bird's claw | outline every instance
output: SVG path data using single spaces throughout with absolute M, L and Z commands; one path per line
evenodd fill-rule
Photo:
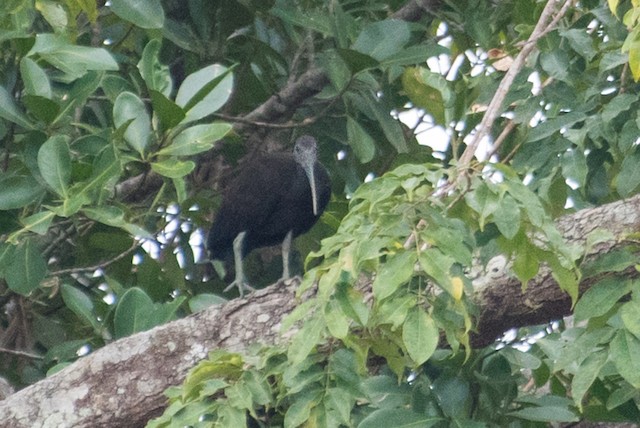
M 256 290 L 252 287 L 246 282 L 242 280 L 234 280 L 233 282 L 226 287 L 223 291 L 223 292 L 227 292 L 233 288 L 235 287 L 239 290 L 240 297 L 244 297 L 245 292 L 250 293 Z

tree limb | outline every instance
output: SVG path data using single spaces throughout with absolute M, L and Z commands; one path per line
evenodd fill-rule
M 189 369 L 207 356 L 208 351 L 222 348 L 232 352 L 241 352 L 254 342 L 272 344 L 285 340 L 277 334 L 281 320 L 300 303 L 294 297 L 292 288 L 277 284 L 256 292 L 245 299 L 236 299 L 224 305 L 212 307 L 193 315 L 117 341 L 83 358 L 60 372 L 14 394 L 0 402 L 0 427 L 54 427 L 63 426 L 84 427 L 143 426 L 148 420 L 161 412 L 166 402 L 163 392 L 167 387 L 181 383 Z M 548 269 L 544 265 L 523 294 L 519 280 L 509 274 L 508 263 L 494 258 L 485 269 L 485 273 L 475 280 L 476 297 L 481 313 L 474 345 L 479 346 L 490 343 L 510 328 L 542 323 L 570 314 L 570 298 L 559 289 Z M 589 260 L 627 245 L 626 235 L 640 231 L 640 195 L 629 199 L 582 211 L 563 217 L 557 221 L 558 228 L 569 243 L 584 244 L 589 233 L 597 229 L 610 232 L 613 238 L 594 246 L 584 258 Z M 581 285 L 582 291 L 593 284 L 594 278 L 587 278 Z M 636 274 L 634 270 L 621 274 L 629 276 Z

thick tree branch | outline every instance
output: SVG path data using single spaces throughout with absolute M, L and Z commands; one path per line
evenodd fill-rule
M 82 359 L 58 373 L 10 396 L 0 403 L 0 427 L 54 427 L 63 426 L 86 427 L 141 426 L 163 409 L 166 401 L 162 393 L 168 386 L 180 383 L 190 368 L 205 357 L 208 351 L 220 348 L 240 352 L 255 342 L 272 344 L 283 339 L 277 333 L 281 319 L 298 305 L 291 288 L 275 285 L 250 295 L 248 299 L 236 299 L 222 306 L 213 307 L 191 316 L 117 341 Z M 508 263 L 495 259 L 489 265 L 484 275 L 475 281 L 481 313 L 475 345 L 488 344 L 509 328 L 541 323 L 570 314 L 570 298 L 560 290 L 545 266 L 529 284 L 526 292 L 522 293 L 521 284 L 508 272 Z M 589 233 L 597 229 L 610 232 L 613 238 L 597 245 L 586 255 L 586 259 L 592 259 L 627 245 L 625 239 L 629 233 L 640 232 L 640 195 L 632 198 L 563 217 L 556 223 L 568 243 L 584 244 Z M 592 284 L 592 279 L 586 279 L 582 285 L 583 290 Z

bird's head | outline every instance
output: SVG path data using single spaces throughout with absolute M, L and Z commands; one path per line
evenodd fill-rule
M 306 135 L 297 138 L 294 149 L 294 157 L 296 161 L 303 169 L 309 181 L 312 195 L 313 212 L 317 217 L 318 211 L 317 184 L 315 178 L 315 163 L 317 159 L 317 143 L 314 137 Z

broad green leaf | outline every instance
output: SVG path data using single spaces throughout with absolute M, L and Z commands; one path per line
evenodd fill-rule
M 214 64 L 203 68 L 187 76 L 181 85 L 176 96 L 176 104 L 186 110 L 186 117 L 182 122 L 189 122 L 197 120 L 217 111 L 226 103 L 230 96 L 233 88 L 233 76 L 229 68 L 218 64 Z
M 343 339 L 348 335 L 350 323 L 349 320 L 342 310 L 339 302 L 335 298 L 331 298 L 327 304 L 325 305 L 323 313 L 326 325 L 331 335 L 336 338 Z
M 53 212 L 45 210 L 46 211 L 39 212 L 21 220 L 21 222 L 25 229 L 41 235 L 44 235 L 48 230 L 55 216 Z
M 474 191 L 468 192 L 465 196 L 465 200 L 471 209 L 472 209 L 480 215 L 479 221 L 481 230 L 483 230 L 486 219 L 500 208 L 499 196 L 484 182 Z
M 15 176 L 2 179 L 0 179 L 0 210 L 9 210 L 23 207 L 28 205 L 40 198 L 45 193 L 45 189 L 39 185 L 35 179 L 30 176 Z
M 37 119 L 48 124 L 52 124 L 57 118 L 62 108 L 54 100 L 40 96 L 27 94 L 22 99 L 28 113 L 29 113 Z
M 620 310 L 620 316 L 627 330 L 640 339 L 640 296 L 635 296 L 632 300 L 623 304 Z
M 619 194 L 623 197 L 631 196 L 640 184 L 640 152 L 636 150 L 631 154 L 624 157 L 619 174 L 617 175 L 616 182 L 616 188 Z
M 419 307 L 414 307 L 409 313 L 403 325 L 402 335 L 403 341 L 409 355 L 414 362 L 416 366 L 419 366 L 429 359 L 437 347 L 439 339 L 439 332 L 433 320 L 424 310 Z
M 90 207 L 83 209 L 83 213 L 89 218 L 100 223 L 115 227 L 121 227 L 125 224 L 124 215 L 124 211 L 120 208 L 116 206 L 102 206 L 100 207 Z
M 512 268 L 517 277 L 521 282 L 524 290 L 527 285 L 529 280 L 533 279 L 539 271 L 540 263 L 537 252 L 534 246 L 526 240 L 526 237 L 522 236 L 518 238 L 522 241 L 518 245 L 518 246 Z
M 415 251 L 405 251 L 388 256 L 386 262 L 382 264 L 376 276 L 372 286 L 374 294 L 377 301 L 381 301 L 392 294 L 402 285 L 407 283 L 413 275 L 414 271 L 414 267 L 417 261 L 417 255 Z
M 187 128 L 177 135 L 171 144 L 158 152 L 158 155 L 181 156 L 191 156 L 208 150 L 212 148 L 215 142 L 221 139 L 231 131 L 232 127 L 229 123 L 213 123 L 211 124 L 205 124 L 197 125 Z
M 173 85 L 170 72 L 168 66 L 161 64 L 158 58 L 162 44 L 161 39 L 151 39 L 145 47 L 141 58 L 137 65 L 141 75 L 150 91 L 153 90 L 167 97 L 171 94 Z
M 348 68 L 352 75 L 359 73 L 361 71 L 376 67 L 380 64 L 375 59 L 368 55 L 362 53 L 355 50 L 347 49 L 337 49 L 336 51 L 341 59 Z
M 610 355 L 620 375 L 628 382 L 636 388 L 640 388 L 640 358 L 637 357 L 640 355 L 640 340 L 629 332 L 625 330 L 620 330 L 613 339 L 610 344 Z
M 56 33 L 62 33 L 67 30 L 68 21 L 67 14 L 64 7 L 60 4 L 50 0 L 40 0 L 36 2 L 36 8 L 42 15 L 50 26 L 53 28 Z
M 61 135 L 57 135 L 48 139 L 41 147 L 38 153 L 38 165 L 41 175 L 47 184 L 59 195 L 66 198 L 68 186 L 71 176 L 71 163 L 70 150 L 65 137 Z
M 607 361 L 608 353 L 604 349 L 590 354 L 587 357 L 582 363 L 578 369 L 572 380 L 571 385 L 572 396 L 576 405 L 581 409 L 582 407 L 582 400 L 593 383 L 599 375 L 602 368 Z
M 361 163 L 366 163 L 372 160 L 376 151 L 375 141 L 359 123 L 354 119 L 350 117 L 347 117 L 347 134 L 349 143 Z
M 380 409 L 375 411 L 362 420 L 357 428 L 379 428 L 383 427 L 404 428 L 428 428 L 441 422 L 442 418 L 435 417 L 415 412 L 409 408 L 399 408 L 395 409 Z
M 392 19 L 388 19 L 368 24 L 361 32 L 353 45 L 353 49 L 381 61 L 397 53 L 408 43 L 411 35 L 410 26 L 409 22 Z
M 468 381 L 461 377 L 457 377 L 445 374 L 439 377 L 433 382 L 432 389 L 436 396 L 439 404 L 445 414 L 453 418 L 463 418 L 469 413 L 472 402 L 472 397 L 470 391 L 470 386 Z
M 313 408 L 319 404 L 324 394 L 324 390 L 313 389 L 312 390 L 308 390 L 297 396 L 295 401 L 289 406 L 284 416 L 284 428 L 294 428 L 298 427 L 309 420 L 312 408 Z
M 534 127 L 528 135 L 527 142 L 532 142 L 541 140 L 550 136 L 564 128 L 585 120 L 587 117 L 585 113 L 578 111 L 573 111 L 545 121 Z
M 305 323 L 292 340 L 287 352 L 290 362 L 295 365 L 301 362 L 309 355 L 319 342 L 325 330 L 325 324 L 323 319 L 319 317 L 313 317 Z
M 111 0 L 111 10 L 121 18 L 134 24 L 139 27 L 147 29 L 160 29 L 163 27 L 165 18 L 163 9 L 160 0 Z
M 574 316 L 576 322 L 586 320 L 604 315 L 625 295 L 630 292 L 630 281 L 614 277 L 606 277 L 592 285 L 580 298 L 575 305 Z
M 507 192 L 503 197 L 499 204 L 499 207 L 493 213 L 493 219 L 501 234 L 508 239 L 513 239 L 520 228 L 521 219 L 519 206 L 513 197 L 512 198 Z
M 433 116 L 435 122 L 442 125 L 446 125 L 447 121 L 446 108 L 451 106 L 454 100 L 454 96 L 445 78 L 441 75 L 423 67 L 410 67 L 405 69 L 402 76 L 402 81 L 403 89 L 407 94 L 414 106 L 423 109 Z
M 94 312 L 94 305 L 90 297 L 84 292 L 77 288 L 63 282 L 61 289 L 61 294 L 64 302 L 67 307 L 80 318 L 93 328 L 96 332 L 100 331 L 101 327 L 97 317 Z
M 195 167 L 195 163 L 192 161 L 182 161 L 171 159 L 166 160 L 152 163 L 151 167 L 153 171 L 163 176 L 171 178 L 179 178 L 184 176 L 188 174 L 193 171 Z
M 579 420 L 577 416 L 567 408 L 561 407 L 542 406 L 540 407 L 529 407 L 508 413 L 508 415 L 522 419 L 531 421 L 544 422 L 576 422 Z
M 5 272 L 7 285 L 14 292 L 24 295 L 28 295 L 37 288 L 46 275 L 47 269 L 46 263 L 39 248 L 32 240 L 28 239 L 15 248 L 11 262 L 7 267 Z
M 354 94 L 353 98 L 357 108 L 379 124 L 386 138 L 399 153 L 405 153 L 409 150 L 404 135 L 403 130 L 398 120 L 393 117 L 390 113 L 392 107 L 385 98 L 378 97 L 369 92 Z
M 160 92 L 153 90 L 149 91 L 154 112 L 159 119 L 163 129 L 169 129 L 173 128 L 181 122 L 186 116 L 184 110 Z
M 130 92 L 123 92 L 117 98 L 114 104 L 113 110 L 114 122 L 117 127 L 126 126 L 124 137 L 125 141 L 142 156 L 144 156 L 145 150 L 148 146 L 151 140 L 151 121 L 145 105 L 141 99 L 136 95 Z
M 425 250 L 420 252 L 418 258 L 421 267 L 426 274 L 433 278 L 438 286 L 449 293 L 454 298 L 458 293 L 452 281 L 453 279 L 450 274 L 449 271 L 455 260 L 451 257 L 444 254 L 435 248 L 428 248 Z
M 116 338 L 120 338 L 128 336 L 134 333 L 146 330 L 152 325 L 151 320 L 154 309 L 154 304 L 150 297 L 141 289 L 136 286 L 127 290 L 118 302 L 115 312 L 114 319 L 114 329 Z
M 25 115 L 17 106 L 13 98 L 4 87 L 0 86 L 0 118 L 3 118 L 10 122 L 14 123 L 26 129 L 33 129 L 34 127 Z
M 92 166 L 92 173 L 90 179 L 86 181 L 82 191 L 86 193 L 103 190 L 110 187 L 109 185 L 115 185 L 120 175 L 122 167 L 120 161 L 116 158 L 116 148 L 110 144 L 102 150 L 95 159 Z
M 74 80 L 80 78 L 89 70 L 96 70 L 113 71 L 118 70 L 118 65 L 109 52 L 102 48 L 97 48 L 77 45 L 69 43 L 65 38 L 58 35 L 41 33 L 36 35 L 36 41 L 27 56 L 37 55 L 55 67 L 59 69 L 68 75 L 69 80 Z
M 222 297 L 215 294 L 207 293 L 200 293 L 188 300 L 189 308 L 192 313 L 198 312 L 207 308 L 214 305 L 218 305 L 223 304 L 228 302 L 228 300 Z
M 25 89 L 28 94 L 35 95 L 50 99 L 52 96 L 51 86 L 46 72 L 33 60 L 27 57 L 23 57 L 20 62 L 21 75 L 25 85 Z

